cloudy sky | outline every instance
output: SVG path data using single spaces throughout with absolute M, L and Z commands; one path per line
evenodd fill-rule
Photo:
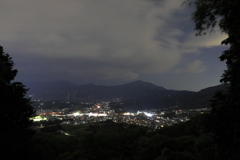
M 5 52 L 9 53 L 12 57 L 15 63 L 15 68 L 19 71 L 16 81 L 55 81 L 62 80 L 71 82 L 75 84 L 82 84 L 91 83 L 99 85 L 115 85 L 122 84 L 137 80 L 143 80 L 170 89 L 197 91 L 207 87 L 219 84 L 219 80 L 222 73 L 225 68 L 225 62 L 220 62 L 218 58 L 226 48 L 219 43 L 227 36 L 219 33 L 200 37 L 195 37 L 194 27 L 191 18 L 192 7 L 182 6 L 182 0 L 33 0 L 0 0 L 0 45 L 4 47 Z

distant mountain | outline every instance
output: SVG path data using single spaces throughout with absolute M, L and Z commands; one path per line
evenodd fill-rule
M 139 81 L 134 81 L 126 84 L 120 85 L 120 87 L 133 88 L 131 89 L 136 88 L 140 88 L 144 89 L 142 88 L 148 89 L 152 89 L 167 90 L 163 87 L 154 85 L 154 84 L 147 82 L 143 82 L 145 81 L 137 80 Z
M 133 108 L 149 109 L 150 108 L 161 108 L 172 107 L 177 106 L 181 108 L 190 108 L 209 107 L 209 101 L 214 94 L 216 90 L 220 89 L 224 89 L 224 86 L 222 85 L 211 87 L 204 89 L 198 92 L 184 91 L 168 90 L 163 87 L 155 85 L 151 83 L 139 80 L 132 82 L 126 84 L 113 86 L 106 86 L 90 84 L 82 85 L 76 85 L 66 81 L 60 81 L 48 83 L 46 82 L 37 82 L 25 83 L 26 87 L 30 89 L 28 93 L 29 95 L 33 95 L 33 99 L 35 99 L 65 101 L 68 96 L 69 96 L 71 102 L 88 101 L 110 101 L 114 100 L 119 99 L 125 103 L 128 107 Z

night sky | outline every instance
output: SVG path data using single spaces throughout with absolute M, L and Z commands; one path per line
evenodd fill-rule
M 219 80 L 221 75 L 226 67 L 224 62 L 220 62 L 218 58 L 226 47 L 220 45 L 221 41 L 227 36 L 217 32 L 213 34 L 199 37 L 195 36 L 194 26 L 191 20 L 191 13 L 194 9 L 187 6 L 182 6 L 182 0 L 33 0 L 0 0 L 0 45 L 4 47 L 5 52 L 9 53 L 12 57 L 15 63 L 15 67 L 19 72 L 15 81 L 44 81 L 51 82 L 60 80 L 67 81 L 76 84 L 81 84 L 92 83 L 98 85 L 117 85 L 139 80 L 150 82 L 168 89 L 185 90 L 197 91 L 204 88 L 220 84 Z

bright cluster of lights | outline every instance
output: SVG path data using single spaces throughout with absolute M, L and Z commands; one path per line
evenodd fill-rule
M 127 112 L 125 113 L 122 114 L 124 115 L 135 115 L 133 113 Z
M 137 114 L 143 113 L 144 114 L 148 117 L 152 117 L 153 115 L 153 114 L 145 112 L 139 112 L 138 110 Z
M 42 118 L 41 116 L 37 116 L 31 119 L 35 122 L 36 122 L 44 120 L 47 120 L 47 118 Z
M 79 116 L 84 115 L 79 113 L 79 112 L 73 113 L 74 116 Z
M 145 115 L 149 117 L 152 117 L 153 115 L 153 114 L 145 112 L 144 113 Z
M 94 117 L 101 116 L 107 116 L 107 114 L 103 113 L 86 113 L 84 114 L 77 112 L 74 113 L 70 115 L 77 116 L 88 115 L 89 117 L 92 116 L 96 116 Z
M 107 114 L 95 113 L 89 113 L 89 117 L 92 116 L 107 116 Z

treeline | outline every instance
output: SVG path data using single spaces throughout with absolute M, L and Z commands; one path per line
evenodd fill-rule
M 155 131 L 149 128 L 132 125 L 120 124 L 111 122 L 102 123 L 98 123 L 90 125 L 83 131 L 88 133 L 84 135 L 81 133 L 68 136 L 64 135 L 60 135 L 60 133 L 54 132 L 49 128 L 49 132 L 39 133 L 34 136 L 31 142 L 31 148 L 28 153 L 29 153 L 28 157 L 29 159 L 33 158 L 39 160 L 43 159 L 46 160 L 52 160 L 56 159 L 61 160 L 93 160 L 97 159 L 114 160 L 128 160 L 126 159 L 137 160 L 168 160 L 172 159 L 177 160 L 197 160 L 201 159 L 210 160 L 214 159 L 216 153 L 214 136 L 210 131 L 209 133 L 211 127 L 206 119 L 210 119 L 209 115 L 200 115 L 185 123 L 181 123 L 170 127 L 166 127 Z

